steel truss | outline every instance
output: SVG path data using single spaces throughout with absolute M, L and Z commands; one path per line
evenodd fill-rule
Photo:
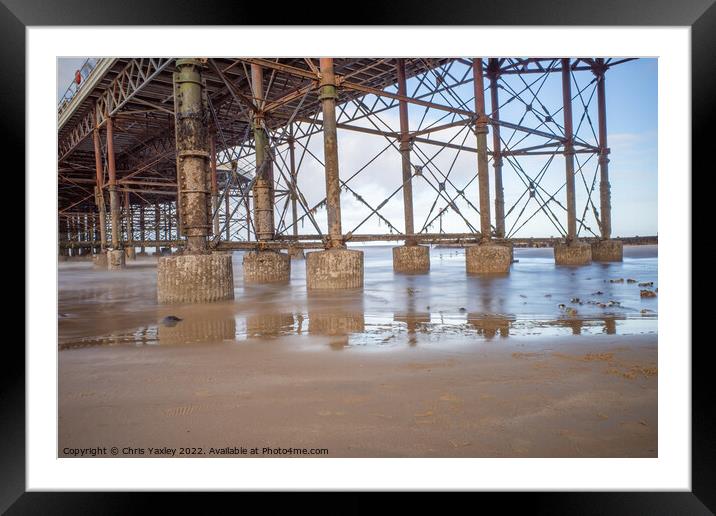
M 359 216 L 343 236 L 345 241 L 415 240 L 429 242 L 478 240 L 481 236 L 475 160 L 477 123 L 472 59 L 409 58 L 407 89 L 402 93 L 395 74 L 396 59 L 337 60 L 336 79 L 339 91 L 336 126 L 340 135 L 351 132 L 377 142 L 375 150 L 349 163 L 341 160 L 340 193 Z M 258 180 L 273 177 L 274 234 L 270 247 L 320 246 L 326 243 L 326 226 L 319 212 L 326 207 L 326 197 L 316 193 L 313 171 L 325 168 L 324 157 L 315 137 L 324 130 L 319 103 L 320 74 L 316 59 L 273 59 L 240 58 L 229 60 L 205 59 L 208 90 L 206 123 L 212 134 L 214 153 L 212 159 L 216 172 L 211 245 L 220 248 L 249 247 L 257 242 L 252 193 Z M 539 218 L 549 221 L 558 236 L 567 237 L 564 169 L 560 157 L 574 155 L 574 177 L 578 182 L 577 236 L 598 237 L 605 234 L 602 212 L 610 205 L 600 173 L 608 160 L 606 136 L 599 124 L 605 108 L 599 104 L 599 90 L 609 69 L 631 59 L 490 58 L 481 60 L 485 97 L 490 99 L 485 121 L 493 136 L 487 153 L 495 182 L 495 217 L 489 227 L 493 237 L 514 239 Z M 109 160 L 116 160 L 118 192 L 128 198 L 122 209 L 123 242 L 150 242 L 145 234 L 154 231 L 154 242 L 181 243 L 176 204 L 177 190 L 172 95 L 166 76 L 174 65 L 174 58 L 124 59 L 121 68 L 87 105 L 63 109 L 59 145 L 60 225 L 61 247 L 97 246 L 98 220 L 108 187 Z M 97 172 L 84 149 L 90 136 L 101 132 L 110 117 L 122 148 L 116 156 L 109 154 L 106 139 L 100 138 Z M 575 124 L 570 138 L 561 119 L 566 104 L 545 94 L 547 86 L 566 71 L 572 89 L 568 100 Z M 416 206 L 417 221 L 414 232 L 406 233 L 402 210 L 397 209 L 408 183 L 421 200 Z M 383 171 L 380 164 L 409 152 L 410 175 L 401 177 L 398 169 Z M 268 140 L 268 159 L 256 167 L 256 119 Z M 376 175 L 395 177 L 394 184 L 381 199 L 373 193 Z M 263 98 L 254 97 L 252 66 L 261 68 Z M 409 107 L 410 124 L 401 128 L 397 113 L 402 102 Z M 374 220 L 387 229 L 385 234 L 358 233 Z M 442 227 L 447 213 L 453 213 L 451 228 Z M 599 202 L 592 197 L 601 190 Z

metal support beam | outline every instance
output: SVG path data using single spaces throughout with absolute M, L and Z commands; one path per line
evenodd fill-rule
M 179 185 L 180 198 L 178 203 L 180 221 L 179 225 L 187 239 L 187 252 L 192 253 L 205 253 L 208 248 L 210 193 L 207 188 L 208 164 L 210 157 L 207 143 L 201 62 L 194 59 L 178 59 L 176 63 L 178 70 L 174 75 L 175 93 L 175 114 L 177 165 L 177 181 Z
M 298 218 L 297 205 L 297 172 L 295 162 L 295 140 L 293 134 L 293 123 L 289 128 L 289 161 L 291 181 L 291 195 L 292 223 L 293 235 L 298 236 L 298 229 L 297 222 Z
M 485 112 L 484 82 L 482 68 L 482 58 L 475 58 L 473 61 L 473 70 L 475 101 L 475 111 L 477 116 L 475 124 L 475 130 L 477 142 L 477 158 L 479 190 L 480 218 L 480 226 L 483 242 L 491 240 L 490 198 L 489 195 L 489 174 L 487 148 L 487 137 L 489 120 Z
M 413 196 L 412 191 L 412 173 L 411 166 L 408 105 L 405 100 L 399 100 L 399 107 L 400 129 L 400 151 L 402 159 L 403 200 L 404 206 L 405 234 L 414 234 Z M 398 95 L 405 98 L 407 94 L 405 66 L 405 59 L 399 58 L 396 65 L 398 91 Z M 417 242 L 413 239 L 405 241 L 405 245 L 416 245 Z
M 127 239 L 126 240 L 128 247 L 132 247 L 133 239 L 133 224 L 131 206 L 129 200 L 129 192 L 125 190 L 124 195 L 124 206 L 126 226 Z
M 562 58 L 562 72 L 563 112 L 564 119 L 565 147 L 564 151 L 566 176 L 567 230 L 567 241 L 569 242 L 576 239 L 576 201 L 575 192 L 573 130 L 570 58 Z
M 107 119 L 106 136 L 108 175 L 109 179 L 108 184 L 110 196 L 111 235 L 111 247 L 115 250 L 120 248 L 120 210 L 119 199 L 117 190 L 115 160 L 113 127 L 114 125 L 112 117 Z
M 490 58 L 488 66 L 488 76 L 490 80 L 491 107 L 492 109 L 491 118 L 492 124 L 493 146 L 492 153 L 493 157 L 495 201 L 495 216 L 496 238 L 505 238 L 505 213 L 504 194 L 502 172 L 503 163 L 499 121 L 500 120 L 499 107 L 499 92 L 498 88 L 499 70 L 499 62 L 497 58 Z
M 95 186 L 95 200 L 99 211 L 100 241 L 101 251 L 105 251 L 107 246 L 106 225 L 106 212 L 103 189 L 103 175 L 102 156 L 99 129 L 95 128 L 93 132 L 93 137 L 96 175 Z
M 599 155 L 600 177 L 600 223 L 601 235 L 603 239 L 609 239 L 611 236 L 611 196 L 608 167 L 609 160 L 608 156 L 609 152 L 607 137 L 605 82 L 605 73 L 607 68 L 603 58 L 597 58 L 595 66 L 593 70 L 597 78 L 598 125 L 599 129 Z
M 218 184 L 216 162 L 216 147 L 215 134 L 210 135 L 210 162 L 211 184 L 211 212 L 213 215 L 213 235 L 219 235 L 220 233 L 218 206 Z
M 225 216 L 226 220 L 225 229 L 225 240 L 228 241 L 230 240 L 230 216 L 231 216 L 229 196 L 228 193 L 225 197 Z
M 252 63 L 251 68 L 253 96 L 256 109 L 253 118 L 253 129 L 255 148 L 256 170 L 257 178 L 253 186 L 255 229 L 257 241 L 272 240 L 274 236 L 274 198 L 273 169 L 270 160 L 268 138 L 264 128 L 263 113 L 264 94 L 263 87 L 263 67 Z
M 145 251 L 144 241 L 145 239 L 145 207 L 143 203 L 140 206 L 139 224 L 140 222 L 140 239 L 142 242 L 141 248 L 141 252 L 144 253 Z
M 160 247 L 159 243 L 160 239 L 160 212 L 159 203 L 155 201 L 155 218 L 154 222 L 155 230 L 155 240 L 157 241 L 156 250 L 156 254 L 159 255 L 160 253 Z
M 320 68 L 321 74 L 319 99 L 321 100 L 323 117 L 324 152 L 328 230 L 327 248 L 341 248 L 345 247 L 342 234 L 340 196 L 341 190 L 340 186 L 336 118 L 336 107 L 337 91 L 333 60 L 332 58 L 320 58 Z

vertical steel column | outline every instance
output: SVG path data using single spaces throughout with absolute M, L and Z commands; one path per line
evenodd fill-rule
M 571 67 L 569 58 L 562 58 L 561 62 L 562 72 L 563 108 L 565 138 L 564 151 L 566 172 L 567 222 L 567 241 L 570 242 L 576 238 L 576 207 L 575 188 L 574 167 L 573 126 L 572 107 L 571 84 Z
M 327 248 L 341 248 L 345 247 L 342 234 L 341 219 L 339 165 L 338 156 L 336 115 L 335 111 L 337 95 L 337 86 L 334 71 L 333 58 L 320 58 L 320 70 L 321 74 L 319 98 L 322 104 L 323 121 L 324 153 L 328 228 L 328 235 Z
M 168 226 L 169 218 L 168 206 L 165 202 L 162 206 L 163 218 L 163 240 L 168 242 L 169 238 Z
M 292 217 L 293 236 L 298 236 L 297 218 L 298 220 L 297 205 L 297 171 L 295 165 L 295 140 L 293 134 L 293 124 L 291 124 L 289 128 L 289 137 L 288 141 L 289 145 L 289 157 L 291 181 L 291 195 Z
M 77 245 L 77 254 L 81 256 L 83 254 L 83 250 L 81 246 L 82 239 L 81 218 L 79 214 L 78 214 L 73 217 L 74 223 L 74 228 Z
M 211 184 L 211 208 L 213 227 L 213 236 L 219 236 L 220 230 L 218 212 L 218 183 L 216 163 L 217 158 L 216 155 L 216 149 L 215 134 L 210 135 L 210 162 Z
M 499 122 L 500 118 L 499 109 L 499 93 L 498 89 L 499 69 L 499 61 L 495 58 L 490 58 L 488 65 L 488 76 L 490 80 L 490 88 L 492 115 L 491 113 L 493 140 L 493 162 L 495 185 L 495 202 L 496 236 L 499 238 L 505 238 L 505 225 L 504 194 L 502 172 L 503 163 Z
M 140 204 L 140 217 L 139 224 L 140 222 L 140 227 L 141 253 L 145 253 L 145 208 L 144 204 Z
M 160 212 L 159 203 L 155 201 L 155 231 L 156 251 L 156 255 L 160 255 L 161 250 L 160 249 Z
M 82 226 L 83 228 L 83 239 L 88 245 L 90 241 L 89 226 L 89 220 L 88 215 L 86 212 L 81 215 Z M 83 248 L 83 254 L 88 254 L 87 251 L 91 254 L 91 246 Z
M 271 240 L 274 236 L 274 196 L 273 173 L 268 146 L 268 139 L 263 126 L 263 105 L 264 101 L 263 78 L 263 68 L 252 63 L 251 68 L 253 95 L 255 106 L 253 121 L 253 130 L 255 147 L 256 170 L 259 177 L 255 182 L 253 190 L 255 227 L 257 235 L 257 240 Z
M 225 240 L 228 241 L 230 240 L 230 203 L 228 191 L 224 203 L 226 224 L 225 225 Z
M 69 254 L 69 250 L 67 247 L 67 222 L 62 220 L 62 218 L 58 213 L 57 222 L 57 232 L 58 254 L 61 256 L 66 256 Z
M 246 216 L 245 225 L 246 223 L 247 237 L 247 241 L 251 241 L 251 215 L 250 198 L 248 195 L 244 197 Z M 238 199 L 237 202 L 241 202 Z M 238 235 L 238 230 L 237 233 Z
M 132 217 L 131 206 L 129 200 L 129 193 L 126 189 L 124 192 L 124 206 L 125 214 L 127 238 L 127 245 L 132 248 L 133 242 L 133 222 Z
M 81 218 L 79 214 L 73 215 L 75 237 L 77 244 L 77 254 L 81 256 L 83 254 L 83 250 L 81 246 L 82 238 Z
M 406 235 L 410 235 L 414 234 L 414 224 L 412 182 L 409 128 L 408 109 L 408 105 L 406 101 L 400 99 L 399 104 L 400 132 L 400 150 L 402 158 L 402 169 L 403 191 L 405 230 Z M 407 96 L 407 92 L 405 68 L 405 59 L 399 58 L 396 63 L 398 94 L 403 97 Z M 405 245 L 416 245 L 417 243 L 413 237 L 405 239 Z
M 102 156 L 99 129 L 95 128 L 93 131 L 94 153 L 95 157 L 96 179 L 95 200 L 99 211 L 100 243 L 101 251 L 105 251 L 107 242 L 106 233 L 106 212 L 103 189 L 103 175 Z
M 109 182 L 110 204 L 111 226 L 111 245 L 112 249 L 119 249 L 120 245 L 120 211 L 119 198 L 117 194 L 115 159 L 113 136 L 113 120 L 111 117 L 107 119 L 106 141 L 107 147 L 107 158 Z
M 168 228 L 167 235 L 167 240 L 169 241 L 173 240 L 173 220 L 174 216 L 172 213 L 172 207 L 173 207 L 171 202 L 169 202 L 167 206 L 167 224 Z
M 476 117 L 475 128 L 477 143 L 477 156 L 479 191 L 480 214 L 481 228 L 481 238 L 482 242 L 489 242 L 491 238 L 491 223 L 490 208 L 489 185 L 489 176 L 487 146 L 488 120 L 485 109 L 484 82 L 482 68 L 482 58 L 473 58 L 473 69 L 475 104 Z
M 178 59 L 176 63 L 178 71 L 173 76 L 175 87 L 175 127 L 177 158 L 177 178 L 179 186 L 180 226 L 187 238 L 186 249 L 189 254 L 199 254 L 207 252 L 209 228 L 208 214 L 210 203 L 210 193 L 207 188 L 208 162 L 210 158 L 205 124 L 204 89 L 201 72 L 201 62 L 194 59 Z
M 600 177 L 600 187 L 601 235 L 603 239 L 610 239 L 611 235 L 611 196 L 608 167 L 609 160 L 608 155 L 610 151 L 608 147 L 607 138 L 606 106 L 605 87 L 605 74 L 607 69 L 603 58 L 597 58 L 593 71 L 597 78 L 598 121 L 599 133 L 599 155 Z
M 67 249 L 68 253 L 67 252 L 68 256 L 73 256 L 75 253 L 74 247 L 71 244 L 73 243 L 74 239 L 72 224 L 72 217 L 68 215 L 66 218 L 66 222 L 67 240 L 70 245 Z
M 94 253 L 96 252 L 96 243 L 99 241 L 98 234 L 97 220 L 96 213 L 92 212 L 90 219 L 90 229 L 92 237 L 92 243 L 91 252 Z

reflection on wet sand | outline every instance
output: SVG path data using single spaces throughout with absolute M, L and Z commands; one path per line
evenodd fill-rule
M 452 337 L 462 337 L 461 342 L 468 343 L 500 337 L 534 335 L 540 336 L 657 333 L 658 299 L 641 299 L 637 285 L 612 280 L 616 278 L 633 278 L 656 283 L 656 257 L 640 257 L 617 264 L 596 265 L 575 270 L 555 269 L 551 256 L 543 257 L 540 250 L 518 250 L 522 259 L 514 265 L 509 277 L 465 276 L 463 251 L 435 253 L 435 266 L 429 275 L 394 275 L 388 247 L 368 250 L 366 286 L 358 291 L 306 291 L 301 268 L 295 267 L 289 285 L 246 285 L 238 277 L 236 301 L 214 305 L 158 307 L 156 300 L 154 260 L 148 259 L 142 265 L 130 267 L 120 275 L 93 271 L 90 264 L 60 265 L 58 326 L 61 349 L 93 346 L 170 345 L 281 337 L 296 335 L 329 337 L 335 350 L 345 347 L 418 345 L 456 342 Z M 184 320 L 172 328 L 159 324 L 163 316 L 175 315 Z M 235 269 L 240 270 L 241 254 L 235 253 Z
M 60 339 L 60 350 L 101 346 L 132 345 L 136 346 L 149 345 L 174 346 L 251 339 L 273 338 L 295 335 L 329 336 L 331 349 L 343 349 L 352 345 L 398 343 L 397 337 L 406 334 L 408 346 L 419 345 L 421 334 L 427 341 L 439 340 L 442 335 L 448 336 L 461 335 L 472 338 L 477 337 L 489 341 L 496 337 L 535 335 L 560 335 L 567 329 L 572 335 L 593 334 L 617 334 L 618 324 L 626 324 L 631 321 L 622 315 L 591 319 L 565 318 L 550 320 L 519 320 L 513 315 L 469 313 L 459 318 L 426 312 L 394 313 L 392 319 L 372 316 L 368 318 L 359 310 L 342 308 L 339 304 L 329 308 L 321 302 L 320 307 L 313 306 L 308 313 L 255 313 L 238 320 L 246 325 L 239 326 L 233 316 L 205 315 L 197 318 L 188 317 L 171 326 L 158 324 L 127 332 L 113 332 L 105 336 L 76 339 Z
M 573 335 L 581 335 L 585 328 L 591 330 L 597 328 L 601 328 L 602 333 L 611 335 L 616 334 L 617 328 L 617 320 L 622 321 L 627 321 L 626 317 L 622 316 L 609 316 L 604 318 L 594 319 L 586 319 L 572 318 L 558 319 L 554 321 L 547 321 L 543 324 L 550 326 L 570 328 Z
M 365 332 L 365 317 L 363 303 L 363 292 L 353 291 L 344 291 L 342 292 L 310 292 L 307 298 L 308 312 L 308 333 L 312 335 L 327 336 L 331 337 L 329 343 L 330 348 L 334 350 L 341 350 L 349 345 L 349 338 L 351 334 Z
M 294 317 L 294 313 L 272 313 L 260 313 L 247 315 L 246 320 L 246 334 L 247 338 L 277 337 L 279 336 L 302 333 L 302 317 Z
M 393 320 L 398 323 L 402 323 L 406 325 L 408 336 L 408 341 L 409 345 L 414 346 L 417 344 L 417 338 L 416 333 L 424 333 L 431 320 L 431 314 L 426 312 L 424 313 L 394 314 Z
M 234 340 L 236 333 L 236 323 L 234 317 L 224 317 L 222 318 L 207 318 L 185 319 L 172 326 L 162 325 L 158 326 L 158 341 L 161 346 L 171 346 L 204 343 L 221 342 L 227 340 Z
M 483 314 L 470 313 L 467 317 L 468 325 L 475 329 L 478 335 L 483 336 L 489 341 L 499 333 L 501 337 L 508 337 L 510 332 L 510 325 L 515 321 L 514 317 L 507 317 Z

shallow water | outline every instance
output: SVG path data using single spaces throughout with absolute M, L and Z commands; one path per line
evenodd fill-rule
M 244 286 L 242 276 L 242 252 L 233 253 L 235 301 L 201 305 L 159 306 L 156 301 L 156 259 L 138 259 L 121 272 L 95 271 L 90 262 L 63 262 L 59 264 L 58 328 L 60 350 L 102 345 L 176 345 L 218 342 L 236 342 L 293 335 L 328 337 L 331 348 L 359 347 L 370 349 L 410 345 L 465 345 L 513 336 L 545 337 L 578 334 L 640 334 L 657 332 L 658 298 L 641 299 L 638 283 L 627 283 L 627 279 L 655 283 L 650 289 L 658 288 L 657 246 L 624 247 L 624 262 L 575 267 L 554 266 L 552 249 L 514 249 L 515 262 L 507 276 L 483 277 L 466 275 L 463 248 L 431 249 L 431 272 L 423 275 L 393 274 L 391 246 L 362 247 L 365 253 L 365 285 L 362 290 L 309 294 L 305 286 L 305 261 L 293 260 L 291 284 Z M 183 320 L 171 327 L 160 324 L 162 317 L 172 314 Z M 569 315 L 565 307 L 574 308 L 578 313 Z M 624 283 L 610 283 L 611 279 L 623 279 Z

